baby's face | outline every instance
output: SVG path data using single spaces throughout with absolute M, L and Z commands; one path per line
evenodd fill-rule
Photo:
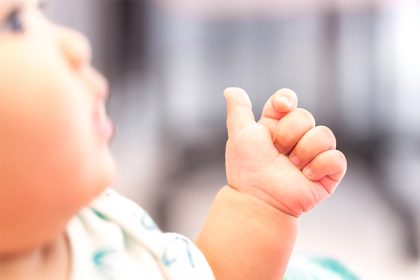
M 44 17 L 36 0 L 0 0 L 0 227 L 1 231 L 0 246 L 0 254 L 16 252 L 38 245 L 60 232 L 71 217 L 111 183 L 115 174 L 114 160 L 109 150 L 108 144 L 113 132 L 113 128 L 105 113 L 104 104 L 107 94 L 106 80 L 90 67 L 90 47 L 85 38 L 78 33 L 53 24 Z

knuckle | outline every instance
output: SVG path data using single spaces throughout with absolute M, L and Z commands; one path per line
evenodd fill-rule
M 347 165 L 347 161 L 346 157 L 343 152 L 342 152 L 338 150 L 334 151 L 336 152 L 338 160 L 346 165 Z
M 312 146 L 313 145 L 299 145 L 299 146 L 296 150 L 296 152 L 299 156 L 304 157 L 309 157 L 313 155 L 314 154 L 314 150 Z
M 336 146 L 336 139 L 334 134 L 331 129 L 325 126 L 317 126 L 316 129 L 322 139 L 326 142 L 328 147 L 331 148 L 335 148 Z
M 288 147 L 290 146 L 291 139 L 289 138 L 287 134 L 281 131 L 276 134 L 275 142 L 277 149 L 281 152 L 286 152 Z
M 311 113 L 307 110 L 302 108 L 297 108 L 295 112 L 297 113 L 300 119 L 305 120 L 305 122 L 312 127 L 316 126 L 315 125 L 315 119 Z

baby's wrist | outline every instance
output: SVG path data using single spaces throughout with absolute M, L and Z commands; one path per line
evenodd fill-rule
M 209 211 L 208 216 L 198 237 L 196 243 L 206 257 L 217 279 L 282 279 L 285 270 L 294 244 L 297 232 L 297 218 L 282 212 L 263 201 L 249 194 L 241 192 L 229 186 L 224 186 L 218 193 Z
M 268 197 L 266 198 L 261 195 L 255 195 L 237 190 L 237 189 L 229 185 L 225 185 L 219 192 L 218 196 L 228 200 L 231 204 L 241 208 L 247 215 L 255 216 L 264 220 L 268 218 L 268 222 L 280 222 L 285 221 L 292 223 L 296 223 L 297 217 L 286 212 L 275 206 L 274 207 L 275 203 L 270 202 Z
M 298 218 L 299 214 L 295 213 L 289 209 L 283 204 L 272 196 L 263 191 L 258 188 L 247 187 L 243 188 L 239 188 L 236 186 L 232 186 L 228 184 L 224 188 L 229 188 L 237 192 L 238 194 L 236 195 L 241 195 L 248 198 L 252 198 L 256 200 L 270 208 L 272 208 L 283 214 L 294 218 Z

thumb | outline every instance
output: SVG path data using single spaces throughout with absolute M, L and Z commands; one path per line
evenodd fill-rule
M 225 89 L 224 94 L 226 99 L 227 107 L 227 123 L 228 135 L 229 137 L 235 134 L 244 128 L 251 125 L 255 123 L 255 119 L 254 115 L 252 111 L 252 105 L 250 100 L 248 96 L 244 90 L 240 88 L 231 87 Z

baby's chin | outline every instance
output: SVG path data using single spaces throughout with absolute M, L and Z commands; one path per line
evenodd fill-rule
M 115 159 L 108 147 L 103 156 L 101 164 L 98 171 L 98 177 L 94 179 L 91 186 L 87 186 L 87 189 L 91 189 L 93 191 L 89 195 L 88 200 L 83 203 L 82 207 L 86 206 L 104 191 L 115 183 L 117 174 L 117 169 Z
M 115 183 L 117 176 L 117 168 L 115 160 L 111 153 L 110 154 L 110 155 L 104 164 L 102 174 L 103 174 L 103 178 L 99 185 L 97 194 L 93 197 L 93 199 L 95 198 L 105 190 L 110 187 Z
M 52 242 L 61 235 L 66 232 L 66 227 L 69 221 L 82 209 L 86 207 L 105 190 L 114 183 L 116 176 L 116 165 L 111 152 L 103 154 L 101 160 L 97 162 L 97 166 L 91 166 L 84 176 L 80 174 L 71 178 L 65 178 L 60 185 L 57 181 L 51 182 L 50 187 L 46 181 L 41 185 L 38 186 L 34 185 L 25 190 L 20 197 L 13 196 L 13 203 L 8 205 L 1 205 L 0 210 L 5 215 L 0 215 L 0 227 L 2 230 L 0 241 L 0 256 L 12 256 L 26 253 L 50 242 Z
M 18 234 L 13 236 L 11 239 L 9 234 L 0 241 L 0 258 L 4 260 L 8 260 L 10 261 L 21 257 L 25 257 L 25 255 L 29 255 L 37 250 L 43 249 L 43 247 L 53 243 L 62 236 L 65 236 L 65 231 L 50 231 L 40 234 L 33 234 L 29 237 L 23 237 Z

